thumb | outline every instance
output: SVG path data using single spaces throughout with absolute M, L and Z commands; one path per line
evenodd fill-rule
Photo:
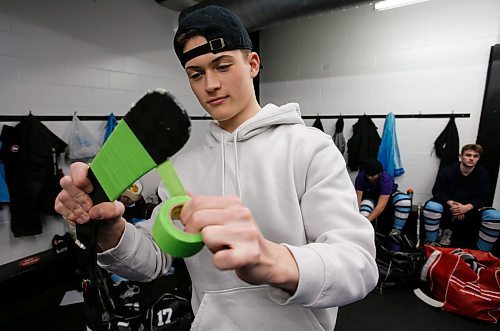
M 89 214 L 91 219 L 100 220 L 113 220 L 119 218 L 121 218 L 125 209 L 124 204 L 118 201 L 113 202 L 107 202 L 101 203 L 95 206 L 90 209 Z

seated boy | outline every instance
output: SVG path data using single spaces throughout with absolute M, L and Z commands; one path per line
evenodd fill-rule
M 483 148 L 477 144 L 467 144 L 461 149 L 460 161 L 445 167 L 439 171 L 432 191 L 434 197 L 425 203 L 423 212 L 426 234 L 426 244 L 438 244 L 446 246 L 452 245 L 456 247 L 476 249 L 487 251 L 492 250 L 500 234 L 500 212 L 489 207 L 489 176 L 486 169 L 478 164 Z M 438 240 L 440 227 L 442 234 Z
M 386 233 L 390 231 L 389 236 L 394 237 L 396 242 L 400 242 L 401 233 L 408 218 L 411 210 L 412 200 L 411 196 L 397 190 L 397 184 L 395 184 L 393 179 L 383 168 L 382 164 L 378 160 L 374 159 L 366 162 L 355 180 L 355 185 L 360 213 L 373 223 L 384 211 L 388 205 L 394 209 L 392 213 L 392 208 L 388 209 L 393 216 L 392 229 L 385 229 L 383 224 L 374 225 L 379 233 Z

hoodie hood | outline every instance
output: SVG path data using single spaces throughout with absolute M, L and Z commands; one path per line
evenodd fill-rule
M 277 106 L 273 104 L 268 104 L 261 109 L 257 114 L 240 125 L 235 131 L 231 133 L 223 129 L 215 122 L 210 123 L 210 133 L 208 136 L 208 144 L 212 146 L 220 144 L 223 140 L 226 142 L 239 142 L 250 138 L 274 126 L 286 124 L 288 125 L 299 124 L 305 124 L 301 117 L 299 104 L 295 103 L 289 103 L 281 106 Z
M 243 123 L 231 133 L 223 129 L 215 122 L 210 123 L 210 133 L 208 134 L 207 141 L 208 146 L 212 148 L 219 146 L 221 151 L 220 155 L 221 173 L 221 194 L 225 196 L 226 178 L 226 147 L 227 143 L 233 144 L 233 153 L 237 191 L 238 195 L 243 202 L 238 155 L 238 143 L 251 138 L 271 128 L 281 125 L 291 125 L 300 124 L 305 125 L 300 115 L 300 109 L 298 103 L 289 103 L 279 107 L 273 104 L 268 104 L 261 109 L 257 114 Z

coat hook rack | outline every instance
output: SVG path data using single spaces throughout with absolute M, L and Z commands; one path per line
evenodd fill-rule
M 395 114 L 395 118 L 448 118 L 452 117 L 459 118 L 470 118 L 470 113 L 446 113 L 423 114 L 420 110 L 419 113 L 411 114 Z M 341 114 L 321 115 L 320 114 L 314 115 L 302 115 L 302 119 L 314 119 L 318 118 L 323 119 L 337 119 L 341 117 L 345 119 L 356 119 L 366 115 L 370 118 L 386 118 L 386 114 L 354 114 Z M 42 121 L 72 121 L 72 116 L 60 115 L 47 115 L 43 116 L 35 116 Z M 25 115 L 0 115 L 0 122 L 16 122 L 20 121 L 26 117 Z M 78 118 L 83 121 L 107 121 L 108 115 L 103 116 L 95 115 L 82 115 Z M 212 117 L 205 115 L 201 116 L 190 116 L 190 120 L 208 120 L 213 121 Z M 124 116 L 115 116 L 117 120 L 121 119 Z M 30 110 L 28 114 L 33 114 Z
M 453 116 L 456 118 L 470 118 L 470 113 L 445 113 L 423 114 L 420 110 L 419 113 L 411 114 L 395 114 L 395 118 L 449 118 Z M 345 119 L 356 119 L 361 117 L 366 116 L 370 118 L 386 118 L 386 114 L 368 114 L 364 113 L 363 115 L 355 114 L 349 114 L 341 115 L 343 114 L 335 115 L 319 115 L 319 118 L 324 119 L 336 119 L 341 117 Z M 318 117 L 315 115 L 303 115 L 302 118 L 305 119 L 314 119 Z

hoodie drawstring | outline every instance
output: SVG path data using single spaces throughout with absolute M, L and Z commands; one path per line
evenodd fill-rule
M 223 197 L 225 194 L 225 152 L 224 135 L 224 132 L 221 133 L 221 175 L 221 193 Z M 237 146 L 237 139 L 238 131 L 235 131 L 233 141 L 235 152 L 235 164 L 236 178 L 239 197 L 243 202 L 241 185 L 239 171 L 239 166 Z
M 224 132 L 221 132 L 221 174 L 222 178 L 221 183 L 222 187 L 221 188 L 221 195 L 224 196 L 225 194 L 225 156 L 224 137 Z
M 236 130 L 234 134 L 233 145 L 234 143 L 235 155 L 235 163 L 236 175 L 238 190 L 238 195 L 241 201 L 243 202 L 241 186 L 239 172 L 239 166 L 237 148 L 237 142 L 238 130 Z

